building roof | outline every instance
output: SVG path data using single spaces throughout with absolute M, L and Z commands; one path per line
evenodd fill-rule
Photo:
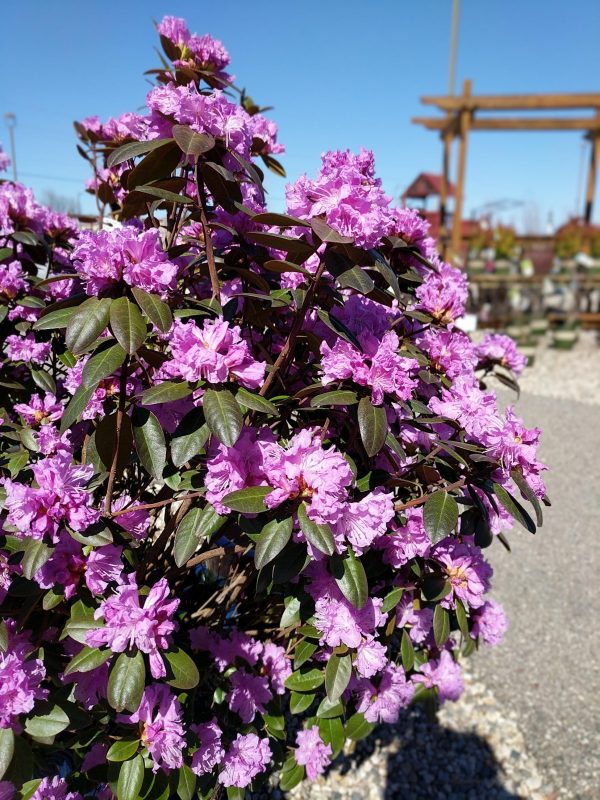
M 416 199 L 425 199 L 430 196 L 439 196 L 441 191 L 442 176 L 435 173 L 421 172 L 414 180 L 402 195 L 403 199 L 407 198 Z M 454 184 L 450 182 L 448 188 L 448 196 L 454 196 L 455 192 L 455 188 Z

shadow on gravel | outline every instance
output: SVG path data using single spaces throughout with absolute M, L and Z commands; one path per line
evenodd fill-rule
M 405 712 L 396 725 L 377 728 L 369 739 L 357 743 L 354 753 L 340 756 L 330 770 L 327 783 L 331 786 L 331 794 L 327 796 L 328 800 L 359 800 L 376 797 L 373 788 L 378 786 L 380 800 L 520 800 L 519 796 L 504 788 L 504 776 L 491 748 L 485 740 L 473 733 L 459 733 L 443 727 L 434 719 L 429 718 L 423 709 L 414 708 Z M 352 774 L 361 764 L 360 778 L 354 783 Z M 366 765 L 367 760 L 373 765 L 371 769 Z

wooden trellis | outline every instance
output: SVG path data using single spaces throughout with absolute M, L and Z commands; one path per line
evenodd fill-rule
M 449 258 L 459 253 L 461 244 L 461 233 L 468 136 L 471 131 L 525 131 L 568 130 L 583 131 L 592 144 L 583 217 L 587 223 L 591 222 L 598 162 L 600 158 L 600 93 L 512 95 L 472 95 L 472 82 L 465 79 L 461 95 L 426 97 L 420 98 L 424 104 L 436 106 L 445 116 L 413 118 L 413 122 L 433 131 L 439 131 L 443 146 L 443 162 L 440 198 L 440 237 L 445 257 Z M 558 110 L 591 110 L 594 115 L 582 117 L 568 117 L 486 116 L 487 112 L 500 111 L 553 111 Z M 447 204 L 451 170 L 450 166 L 454 139 L 458 139 L 458 156 L 456 169 L 454 214 L 450 242 L 449 240 Z

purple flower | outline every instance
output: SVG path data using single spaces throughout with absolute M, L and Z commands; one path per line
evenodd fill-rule
M 171 41 L 172 43 L 181 47 L 185 46 L 189 40 L 190 34 L 186 21 L 182 18 L 166 15 L 157 26 L 158 33 Z
M 509 369 L 517 376 L 522 373 L 527 363 L 527 357 L 518 351 L 516 343 L 512 338 L 506 335 L 487 333 L 479 345 L 475 348 L 475 352 L 480 362 L 480 366 L 487 367 L 496 364 Z
M 406 519 L 405 526 L 393 525 L 390 533 L 378 541 L 378 547 L 384 548 L 384 560 L 395 568 L 399 568 L 416 557 L 426 557 L 431 546 L 431 541 L 425 529 L 423 522 L 423 508 L 410 508 L 401 512 Z
M 419 253 L 424 257 L 428 259 L 432 259 L 436 257 L 436 247 L 435 242 L 428 234 L 430 227 L 430 223 L 426 221 L 417 209 L 404 207 L 393 209 L 394 221 L 393 234 L 402 239 L 410 246 L 416 248 Z
M 8 156 L 4 151 L 0 143 L 0 172 L 7 171 L 12 163 L 10 158 Z
M 0 800 L 13 800 L 16 791 L 15 787 L 11 782 L 7 781 L 0 781 Z
M 0 264 L 0 295 L 2 295 L 10 300 L 14 299 L 18 293 L 27 287 L 27 285 L 21 265 L 19 261 L 14 261 L 7 264 Z M 0 160 L 2 155 L 0 150 Z
M 265 504 L 270 508 L 275 508 L 289 499 L 302 499 L 307 502 L 309 518 L 318 523 L 336 523 L 343 515 L 343 503 L 346 499 L 348 486 L 353 482 L 353 475 L 349 465 L 345 458 L 333 448 L 326 450 L 322 447 L 320 433 L 315 429 L 307 428 L 294 435 L 284 449 L 279 443 L 267 444 L 264 450 L 264 469 L 267 481 L 275 489 L 265 499 Z
M 149 655 L 150 666 L 153 677 L 160 678 L 167 674 L 160 651 L 166 649 L 170 643 L 170 636 L 177 626 L 172 618 L 180 604 L 178 599 L 168 600 L 170 590 L 165 577 L 158 580 L 151 589 L 141 607 L 135 575 L 130 574 L 127 582 L 117 587 L 115 593 L 101 603 L 94 615 L 97 620 L 103 618 L 105 623 L 103 627 L 89 631 L 87 635 L 87 643 L 94 647 L 108 646 L 115 653 L 122 652 L 135 645 L 143 652 Z
M 393 214 L 389 205 L 390 201 L 381 188 L 381 181 L 375 178 L 373 153 L 362 149 L 359 155 L 353 155 L 348 151 L 333 151 L 323 154 L 321 167 L 315 179 L 311 180 L 305 175 L 286 187 L 286 200 L 289 213 L 302 218 L 324 217 L 327 223 L 336 231 L 344 236 L 352 237 L 357 245 L 366 249 L 376 246 L 382 237 L 391 231 L 393 224 Z
M 107 544 L 92 551 L 87 559 L 85 571 L 85 581 L 87 586 L 94 595 L 103 595 L 108 586 L 111 582 L 119 583 L 123 569 L 123 564 L 121 558 L 123 547 Z
M 141 231 L 131 226 L 116 229 L 96 231 L 83 231 L 73 251 L 73 260 L 77 269 L 85 283 L 87 293 L 93 296 L 112 285 L 122 280 L 127 284 L 164 295 L 175 286 L 178 269 L 163 250 L 158 229 Z
M 371 546 L 374 540 L 385 534 L 388 525 L 395 516 L 394 508 L 393 495 L 380 490 L 368 494 L 358 502 L 346 504 L 341 517 L 335 525 L 334 530 L 336 537 L 343 540 L 337 544 L 340 552 L 346 549 L 344 539 L 351 544 L 356 554 L 360 555 Z
M 383 601 L 379 598 L 368 598 L 362 609 L 357 609 L 338 593 L 341 599 L 327 593 L 318 597 L 315 603 L 315 615 L 314 622 L 315 626 L 322 634 L 320 643 L 333 648 L 343 644 L 356 649 L 361 643 L 364 635 L 371 634 L 386 621 L 387 615 L 380 612 L 380 607 Z
M 477 359 L 473 346 L 467 335 L 458 330 L 431 329 L 424 333 L 417 341 L 418 346 L 424 350 L 431 360 L 432 367 L 437 371 L 445 374 L 450 378 L 455 378 L 462 374 L 472 376 Z
M 430 269 L 425 272 L 423 283 L 416 288 L 416 295 L 419 301 L 419 307 L 429 313 L 439 322 L 446 324 L 450 324 L 463 315 L 465 306 L 468 296 L 468 285 L 466 276 L 463 272 L 437 259 L 433 259 L 437 272 Z
M 34 578 L 41 588 L 49 589 L 57 585 L 63 586 L 65 598 L 70 599 L 75 593 L 84 570 L 86 561 L 82 552 L 82 546 L 78 543 L 66 532 L 62 532 L 61 537 L 51 556 L 36 572 Z
M 256 775 L 264 771 L 270 762 L 272 757 L 271 749 L 268 740 L 259 738 L 256 734 L 250 733 L 245 735 L 238 734 L 236 738 L 223 758 L 221 771 L 218 778 L 219 783 L 226 787 L 231 786 L 242 788 L 248 786 Z
M 211 772 L 217 765 L 221 763 L 225 753 L 221 740 L 222 732 L 215 717 L 211 722 L 191 726 L 192 731 L 195 732 L 199 740 L 199 746 L 192 758 L 191 767 L 194 773 L 200 776 Z
M 325 744 L 320 737 L 318 725 L 314 725 L 309 728 L 299 731 L 296 738 L 295 760 L 298 764 L 306 767 L 306 775 L 311 780 L 315 780 L 319 774 L 322 774 L 331 761 L 332 753 L 332 749 L 330 744 Z
M 284 648 L 268 641 L 264 646 L 262 654 L 262 661 L 263 667 L 270 681 L 273 691 L 277 694 L 281 695 L 285 693 L 285 682 L 292 673 L 291 661 Z
M 464 685 L 460 666 L 454 660 L 448 651 L 442 651 L 439 660 L 431 660 L 418 667 L 420 674 L 413 676 L 414 682 L 421 683 L 427 688 L 436 688 L 440 702 L 447 700 L 454 701 L 458 700 L 464 690 Z
M 134 540 L 139 541 L 146 539 L 150 524 L 150 517 L 148 511 L 144 509 L 120 514 L 114 517 L 115 522 L 122 528 L 127 531 Z M 131 496 L 124 494 L 112 503 L 112 514 L 134 505 Z
M 27 714 L 33 709 L 36 700 L 42 700 L 47 697 L 48 691 L 40 686 L 46 674 L 43 662 L 39 659 L 27 658 L 27 652 L 20 646 L 18 649 L 9 648 L 6 652 L 0 651 L 0 728 L 12 728 L 19 731 L 18 717 L 23 714 Z
M 236 629 L 232 630 L 228 638 L 224 638 L 203 626 L 190 631 L 190 640 L 193 650 L 207 650 L 211 653 L 220 672 L 224 672 L 228 667 L 240 660 L 251 666 L 257 664 L 263 648 L 261 643 L 244 633 Z
M 460 542 L 450 536 L 443 539 L 432 548 L 430 557 L 436 561 L 442 568 L 451 585 L 451 592 L 440 603 L 446 607 L 453 607 L 455 598 L 460 599 L 468 608 L 477 608 L 484 604 L 483 594 L 489 590 L 492 573 L 492 568 L 484 559 L 479 548 L 466 542 Z
M 375 640 L 373 636 L 369 635 L 362 641 L 357 650 L 357 654 L 354 664 L 358 675 L 364 678 L 370 678 L 383 670 L 388 663 L 386 647 L 379 642 Z
M 220 383 L 230 380 L 237 380 L 241 385 L 251 389 L 259 387 L 264 378 L 266 363 L 255 360 L 251 354 L 248 344 L 241 336 L 240 327 L 230 325 L 225 320 L 206 320 L 200 329 L 193 320 L 186 323 L 176 320 L 171 331 L 169 342 L 173 359 L 163 366 L 162 370 L 168 377 L 177 376 L 189 381 L 205 380 L 210 383 Z
M 34 395 L 30 398 L 29 403 L 25 403 L 15 404 L 14 409 L 23 419 L 26 424 L 33 426 L 37 426 L 51 422 L 57 421 L 61 418 L 64 409 L 62 403 L 56 401 L 56 397 L 52 394 L 46 393 L 43 399 L 40 395 Z
M 5 506 L 8 510 L 7 523 L 15 527 L 22 534 L 41 540 L 46 533 L 55 539 L 60 523 L 67 523 L 74 531 L 82 531 L 99 519 L 99 512 L 92 508 L 93 497 L 83 486 L 93 474 L 93 466 L 71 466 L 71 454 L 60 452 L 55 456 L 41 460 L 31 467 L 38 485 L 37 488 L 7 480 L 3 481 L 7 494 Z
M 238 670 L 231 675 L 230 682 L 232 687 L 226 697 L 230 709 L 238 714 L 244 723 L 252 722 L 257 712 L 262 713 L 266 711 L 264 704 L 269 702 L 272 698 L 272 694 L 269 688 L 267 677 L 253 675 L 243 670 Z
M 141 723 L 142 729 L 140 739 L 147 749 L 154 763 L 152 769 L 156 772 L 161 766 L 170 770 L 180 768 L 183 763 L 183 750 L 185 746 L 185 733 L 182 722 L 182 712 L 180 704 L 173 692 L 165 685 L 153 684 L 144 689 L 140 705 L 136 712 L 128 717 L 128 721 L 134 723 Z
M 541 472 L 546 469 L 545 465 L 539 461 L 537 454 L 541 430 L 537 428 L 529 429 L 525 427 L 522 420 L 516 416 L 513 409 L 509 406 L 506 410 L 504 421 L 497 416 L 484 433 L 483 440 L 487 446 L 488 453 L 500 461 L 503 469 L 507 476 L 514 468 L 519 468 L 537 496 L 543 497 L 545 493 L 544 483 L 540 476 Z
M 414 695 L 414 688 L 412 684 L 406 681 L 404 670 L 400 667 L 390 663 L 383 671 L 377 688 L 369 679 L 361 679 L 357 689 L 358 699 L 357 710 L 364 714 L 366 720 L 371 723 L 380 722 L 397 722 L 401 708 L 408 706 Z
M 482 392 L 469 375 L 462 375 L 454 380 L 451 389 L 441 388 L 441 398 L 433 397 L 429 400 L 429 408 L 435 413 L 457 421 L 470 437 L 480 442 L 489 427 L 497 422 L 498 416 L 495 394 Z
M 68 791 L 68 785 L 65 779 L 55 775 L 53 778 L 43 778 L 35 791 L 31 796 L 30 800 L 83 800 L 82 795 L 78 792 L 72 792 Z
M 493 600 L 488 600 L 472 614 L 473 625 L 471 631 L 471 636 L 474 638 L 480 637 L 485 644 L 492 646 L 496 645 L 501 642 L 508 628 L 508 622 L 503 608 L 500 604 Z
M 22 361 L 28 363 L 43 364 L 50 352 L 52 345 L 48 342 L 37 342 L 33 334 L 26 334 L 25 336 L 15 335 L 10 335 L 5 338 L 5 348 L 8 358 L 12 361 Z

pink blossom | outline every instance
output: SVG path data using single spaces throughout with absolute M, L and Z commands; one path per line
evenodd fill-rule
M 12 361 L 20 361 L 42 365 L 50 353 L 51 345 L 49 342 L 37 342 L 33 334 L 26 334 L 25 336 L 15 335 L 10 335 L 5 338 L 5 348 L 8 358 Z
M 141 541 L 146 539 L 150 524 L 150 516 L 148 511 L 143 509 L 120 514 L 114 517 L 115 522 L 122 528 L 128 532 L 135 541 Z M 112 502 L 112 513 L 123 510 L 128 507 L 136 505 L 129 495 L 125 494 Z
M 431 660 L 418 667 L 420 674 L 414 675 L 413 682 L 421 683 L 427 688 L 436 688 L 440 702 L 447 700 L 454 701 L 458 700 L 464 690 L 461 668 L 454 660 L 448 651 L 443 651 L 440 655 L 439 660 Z
M 474 638 L 480 637 L 485 644 L 492 646 L 499 644 L 502 640 L 508 628 L 508 622 L 503 608 L 500 604 L 493 600 L 487 600 L 484 604 L 473 613 L 473 624 L 470 635 Z
M 374 540 L 385 534 L 388 525 L 394 517 L 395 513 L 394 508 L 393 495 L 379 490 L 369 494 L 357 502 L 349 503 L 345 506 L 341 517 L 334 527 L 336 537 L 343 538 L 351 544 L 356 554 L 360 555 L 371 546 Z M 346 547 L 342 544 L 340 551 Z
M 2 295 L 10 300 L 14 299 L 18 293 L 27 287 L 27 283 L 21 265 L 19 261 L 12 261 L 14 262 L 0 264 L 0 295 Z M 0 159 L 2 154 L 0 153 Z
M 166 676 L 166 671 L 160 651 L 166 649 L 170 643 L 170 636 L 177 626 L 172 618 L 180 604 L 178 599 L 168 600 L 170 591 L 166 579 L 162 578 L 154 584 L 141 607 L 135 575 L 130 574 L 127 582 L 117 587 L 115 593 L 102 602 L 94 615 L 96 619 L 104 619 L 105 623 L 103 627 L 89 631 L 87 635 L 87 643 L 94 647 L 108 646 L 114 653 L 122 652 L 135 645 L 143 652 L 149 655 L 151 673 L 156 679 Z
M 147 749 L 153 762 L 152 771 L 156 772 L 161 766 L 170 769 L 177 769 L 183 765 L 183 750 L 185 746 L 184 731 L 181 706 L 174 693 L 165 685 L 153 684 L 145 688 L 138 710 L 127 718 L 129 722 L 142 724 L 142 730 L 140 738 Z
M 483 594 L 489 590 L 492 573 L 492 568 L 484 559 L 479 548 L 466 542 L 461 542 L 450 536 L 443 539 L 432 548 L 430 557 L 440 564 L 451 585 L 452 591 L 440 603 L 446 607 L 454 607 L 454 598 L 458 598 L 470 608 L 477 608 L 484 604 Z
M 457 330 L 434 329 L 430 328 L 417 340 L 417 344 L 425 351 L 431 360 L 432 367 L 437 371 L 445 374 L 452 379 L 462 374 L 472 375 L 477 359 L 473 345 L 467 335 Z
M 342 455 L 333 448 L 325 450 L 322 446 L 318 430 L 307 428 L 294 435 L 285 448 L 277 443 L 266 446 L 264 450 L 264 468 L 268 484 L 275 488 L 265 499 L 265 504 L 270 508 L 274 508 L 289 499 L 303 499 L 307 501 L 308 515 L 315 523 L 335 523 L 342 517 L 343 505 L 347 495 L 347 489 L 353 481 L 353 475 L 349 465 Z
M 28 403 L 15 404 L 14 410 L 22 416 L 24 422 L 29 425 L 36 426 L 56 421 L 60 419 L 63 413 L 64 408 L 62 403 L 58 402 L 53 394 L 47 393 L 43 398 L 39 395 L 33 395 L 30 399 Z
M 419 301 L 419 307 L 429 313 L 439 322 L 446 324 L 450 324 L 463 315 L 465 306 L 468 296 L 468 287 L 466 275 L 458 269 L 452 267 L 448 264 L 437 259 L 432 259 L 438 271 L 426 270 L 423 283 L 416 288 L 416 295 Z
M 215 717 L 210 722 L 198 725 L 192 725 L 191 727 L 198 737 L 200 745 L 192 757 L 191 768 L 195 774 L 200 776 L 211 772 L 217 765 L 221 763 L 225 753 L 221 740 L 222 732 Z
M 384 560 L 395 568 L 399 568 L 416 557 L 426 557 L 431 545 L 431 541 L 424 527 L 422 508 L 410 508 L 402 512 L 407 522 L 403 525 L 393 525 L 390 533 L 378 542 L 378 547 L 384 548 Z
M 414 695 L 414 688 L 412 684 L 406 681 L 404 670 L 400 667 L 390 663 L 383 671 L 377 688 L 369 679 L 362 679 L 357 690 L 358 699 L 357 710 L 364 714 L 366 720 L 371 723 L 380 722 L 397 722 L 401 708 L 409 705 Z
M 68 785 L 65 779 L 55 775 L 53 778 L 43 778 L 38 786 L 31 796 L 30 800 L 83 800 L 82 795 L 78 792 L 72 792 L 68 791 Z
M 295 759 L 298 764 L 306 767 L 306 775 L 311 780 L 315 780 L 319 774 L 322 774 L 331 761 L 332 753 L 332 749 L 330 744 L 325 744 L 320 737 L 319 729 L 316 724 L 306 729 L 299 731 L 296 738 Z
M 19 733 L 20 729 L 18 717 L 23 714 L 28 714 L 33 708 L 37 700 L 43 700 L 47 697 L 48 691 L 40 686 L 46 675 L 45 667 L 41 659 L 28 657 L 32 648 L 25 634 L 14 635 L 14 627 L 8 627 L 9 639 L 7 651 L 0 650 L 0 728 L 12 728 Z
M 252 722 L 257 712 L 264 713 L 266 710 L 264 704 L 269 702 L 272 698 L 272 694 L 269 688 L 267 678 L 262 676 L 255 676 L 243 670 L 239 670 L 231 674 L 230 681 L 232 687 L 226 697 L 230 709 L 238 714 L 244 723 Z
M 482 366 L 489 366 L 494 364 L 498 364 L 511 370 L 517 376 L 522 373 L 527 363 L 527 357 L 519 352 L 515 341 L 507 335 L 487 333 L 479 345 L 475 348 L 475 352 Z
M 270 762 L 272 757 L 271 749 L 268 740 L 259 738 L 256 734 L 250 733 L 245 735 L 238 734 L 223 758 L 222 767 L 218 780 L 223 786 L 235 786 L 241 788 L 248 786 L 256 775 L 264 771 Z
M 119 583 L 123 569 L 123 564 L 121 558 L 123 547 L 108 544 L 92 550 L 87 559 L 85 570 L 85 581 L 87 586 L 94 595 L 103 595 L 109 584 L 113 582 Z
M 262 655 L 262 662 L 263 668 L 269 678 L 273 691 L 277 694 L 281 695 L 285 693 L 285 682 L 292 673 L 291 660 L 287 655 L 284 648 L 271 642 L 265 642 Z
M 163 366 L 164 373 L 168 376 L 177 376 L 189 381 L 205 380 L 210 383 L 220 383 L 230 380 L 236 380 L 243 386 L 250 389 L 258 387 L 263 381 L 266 366 L 265 362 L 259 362 L 252 357 L 248 344 L 242 337 L 239 326 L 230 326 L 225 320 L 206 320 L 201 329 L 194 321 L 183 322 L 176 320 L 171 331 L 169 342 L 173 359 Z
M 357 674 L 365 678 L 370 678 L 383 670 L 388 662 L 386 647 L 379 642 L 375 640 L 373 636 L 369 635 L 362 641 L 357 650 L 357 655 L 354 664 Z

